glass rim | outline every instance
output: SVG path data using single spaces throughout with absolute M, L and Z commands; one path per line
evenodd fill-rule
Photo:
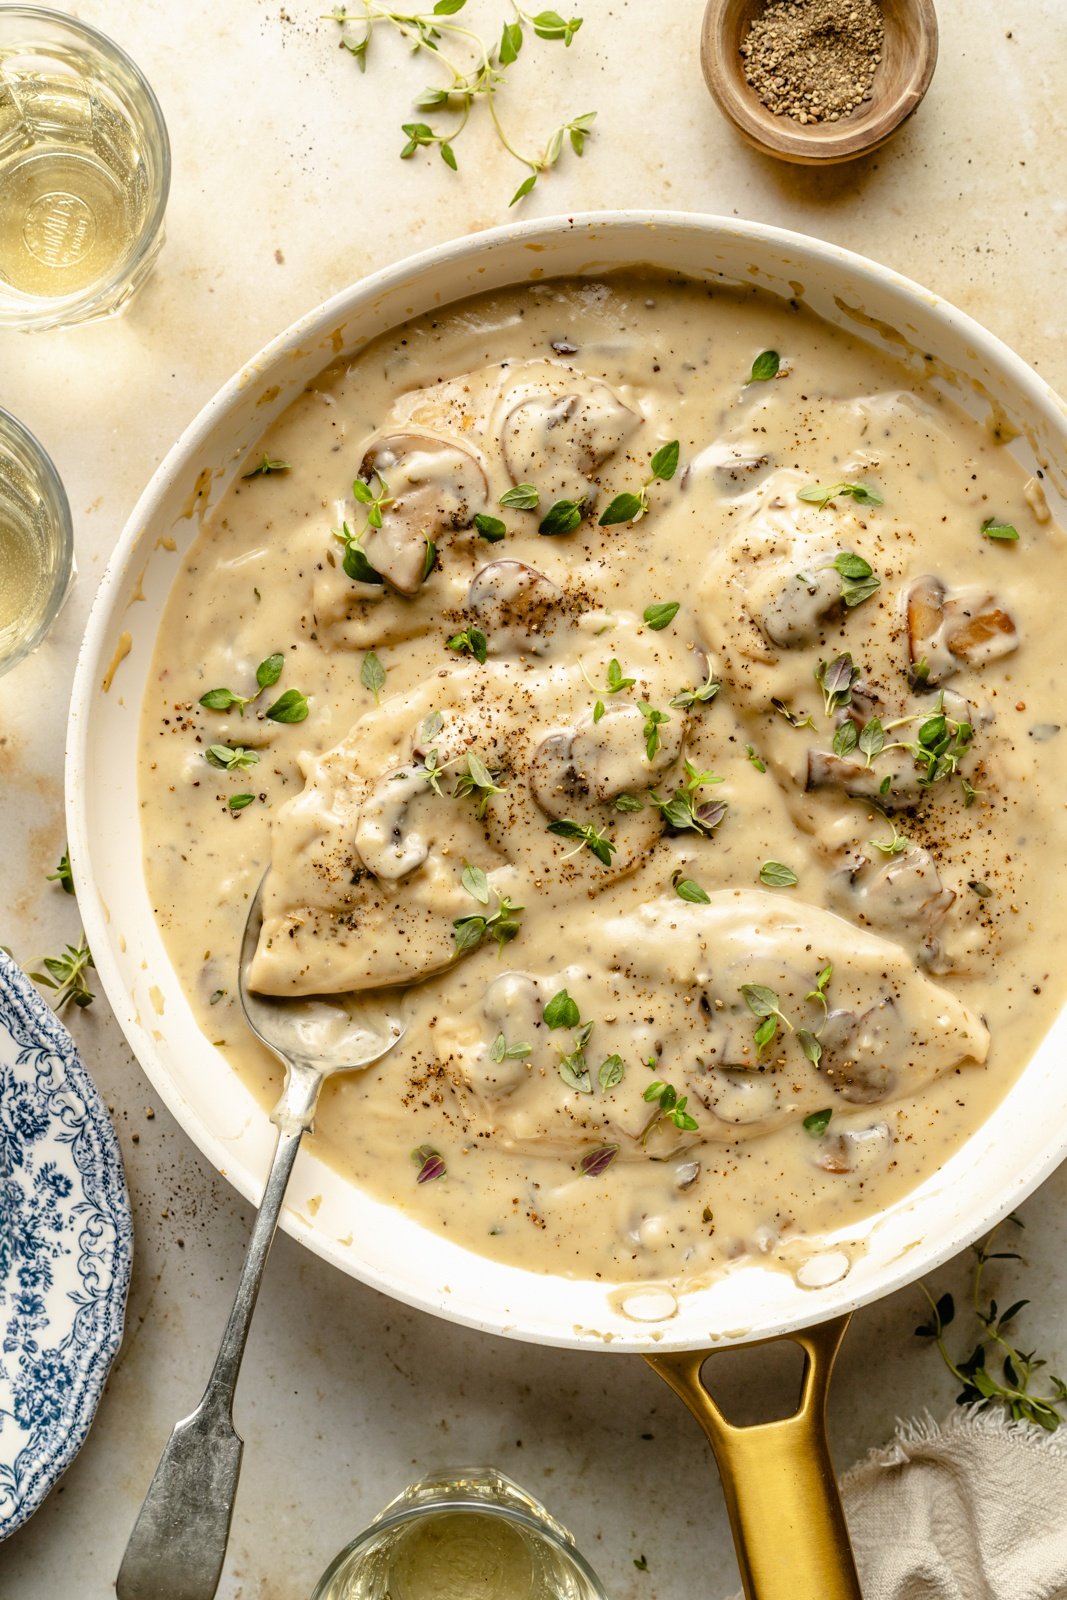
M 607 1595 L 599 1578 L 578 1547 L 568 1539 L 562 1537 L 551 1522 L 547 1523 L 522 1508 L 465 1494 L 461 1497 L 405 1505 L 371 1522 L 337 1554 L 320 1578 L 310 1600 L 322 1600 L 330 1584 L 353 1555 L 379 1536 L 419 1517 L 449 1515 L 455 1512 L 485 1514 L 521 1525 L 529 1532 L 549 1541 L 573 1566 L 581 1577 L 587 1581 L 596 1600 L 607 1600 Z
M 162 108 L 148 78 L 127 51 L 95 25 L 51 7 L 0 3 L 0 23 L 19 18 L 56 27 L 86 41 L 100 55 L 128 73 L 145 102 L 146 119 L 158 147 L 159 181 L 153 186 L 151 206 L 132 250 L 118 261 L 106 277 L 86 290 L 55 297 L 42 306 L 38 297 L 28 296 L 24 303 L 25 315 L 18 309 L 7 315 L 0 313 L 0 327 L 20 327 L 29 331 L 37 326 L 88 320 L 92 309 L 108 298 L 125 280 L 135 277 L 138 269 L 160 239 L 171 185 L 172 165 L 170 138 Z M 41 41 L 41 54 L 47 54 L 47 41 Z M 26 49 L 34 49 L 33 39 L 27 39 Z
M 73 572 L 74 544 L 73 521 L 68 497 L 61 478 L 50 455 L 33 433 L 13 414 L 0 406 L 0 449 L 6 433 L 22 447 L 39 479 L 38 487 L 49 502 L 57 525 L 59 556 L 47 603 L 36 628 L 23 640 L 13 654 L 0 662 L 0 675 L 4 674 L 33 652 L 41 643 L 55 620 L 66 598 Z

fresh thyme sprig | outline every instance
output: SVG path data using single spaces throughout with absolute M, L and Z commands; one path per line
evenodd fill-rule
M 687 1132 L 698 1131 L 698 1121 L 686 1110 L 688 1096 L 678 1096 L 677 1091 L 670 1083 L 655 1079 L 644 1091 L 643 1098 L 646 1102 L 654 1103 L 655 1109 L 639 1135 L 639 1142 L 644 1145 L 654 1130 L 666 1121 L 680 1131 Z
M 653 790 L 650 794 L 650 801 L 675 831 L 692 830 L 709 837 L 726 816 L 727 802 L 703 802 L 699 801 L 699 790 L 705 786 L 723 783 L 723 779 L 710 772 L 701 771 L 687 759 L 684 763 L 685 780 L 668 799 Z
M 69 854 L 69 850 L 65 849 L 54 872 L 46 876 L 46 881 L 57 881 L 65 893 L 73 895 L 75 891 Z
M 260 662 L 256 672 L 257 689 L 251 696 L 242 696 L 225 687 L 210 690 L 200 697 L 199 704 L 207 709 L 225 711 L 236 708 L 242 719 L 246 708 L 257 700 L 266 688 L 273 687 L 281 677 L 285 661 L 284 654 L 277 652 Z M 285 691 L 264 713 L 269 720 L 285 723 L 295 723 L 305 720 L 309 712 L 308 702 L 302 693 L 293 689 Z M 227 747 L 218 746 L 219 751 Z
M 60 1012 L 70 1001 L 81 1009 L 91 1005 L 95 997 L 89 986 L 86 972 L 95 965 L 83 931 L 77 945 L 67 944 L 62 955 L 42 958 L 43 972 L 31 972 L 30 977 L 36 982 L 57 992 L 53 1010 Z
M 704 684 L 680 690 L 668 703 L 673 709 L 689 709 L 696 705 L 710 702 L 718 695 L 722 683 L 713 679 L 710 663 Z
M 613 854 L 618 850 L 616 844 L 607 836 L 605 831 L 590 824 L 582 825 L 568 818 L 549 823 L 547 831 L 559 837 L 578 840 L 575 850 L 566 853 L 562 859 L 566 860 L 584 848 L 589 850 L 594 856 L 606 866 L 610 866 Z
M 613 498 L 599 519 L 599 526 L 607 527 L 625 523 L 635 523 L 643 518 L 649 511 L 648 490 L 652 484 L 658 481 L 667 482 L 673 478 L 678 467 L 680 444 L 678 440 L 673 440 L 660 447 L 651 457 L 649 465 L 649 475 L 641 485 L 637 493 L 620 493 Z
M 865 506 L 881 506 L 884 502 L 882 495 L 870 486 L 861 482 L 849 481 L 842 481 L 829 485 L 809 484 L 797 491 L 798 498 L 803 501 L 814 504 L 820 509 L 824 509 L 837 498 L 850 498 L 858 504 Z
M 481 869 L 468 868 L 464 869 L 463 878 L 464 886 L 485 909 L 454 920 L 455 955 L 462 955 L 477 948 L 487 936 L 496 941 L 500 948 L 516 937 L 520 929 L 519 916 L 524 909 L 522 905 L 512 902 L 509 897 L 489 888 Z M 481 882 L 485 883 L 485 897 L 471 885 L 477 873 L 481 873 Z M 488 905 L 490 892 L 496 895 L 497 903 L 495 910 L 489 912 Z
M 259 463 L 252 469 L 242 475 L 243 482 L 275 474 L 283 474 L 291 471 L 291 464 L 286 461 L 272 459 L 265 452 Z
M 482 758 L 472 751 L 466 755 L 467 771 L 457 774 L 453 797 L 460 798 L 471 795 L 476 797 L 476 815 L 480 820 L 485 817 L 489 803 L 493 796 L 503 793 L 504 789 L 495 783 L 494 776 Z M 433 775 L 428 779 L 433 787 Z
M 408 160 L 419 148 L 436 149 L 445 165 L 455 172 L 459 170 L 455 146 L 478 102 L 486 105 L 497 138 L 506 151 L 529 171 L 509 202 L 514 206 L 533 190 L 542 174 L 557 164 L 567 141 L 576 157 L 581 157 L 596 116 L 595 110 L 572 118 L 555 128 L 539 152 L 526 153 L 515 146 L 501 121 L 497 98 L 522 49 L 527 28 L 542 40 L 562 42 L 568 48 L 582 25 L 582 17 L 567 19 L 552 9 L 531 14 L 512 0 L 513 20 L 504 21 L 499 44 L 491 45 L 474 30 L 451 20 L 464 8 L 467 0 L 437 0 L 431 9 L 408 12 L 371 0 L 356 0 L 358 11 L 339 6 L 327 15 L 343 29 L 341 42 L 365 73 L 373 33 L 382 25 L 397 32 L 410 45 L 413 53 L 428 52 L 447 74 L 445 84 L 427 87 L 415 100 L 415 110 L 451 119 L 446 127 L 419 120 L 401 125 L 406 139 L 399 156 Z M 465 62 L 456 61 L 444 48 L 458 45 L 469 53 Z M 346 31 L 353 23 L 363 30 L 357 34 Z
M 256 751 L 239 745 L 233 746 L 214 744 L 207 747 L 204 753 L 204 758 L 210 765 L 219 769 L 234 772 L 246 771 L 260 762 L 260 756 Z
M 990 1261 L 1022 1261 L 1018 1252 L 993 1250 L 998 1228 L 981 1244 L 972 1246 L 975 1263 L 970 1307 L 981 1331 L 977 1343 L 968 1357 L 955 1361 L 949 1354 L 944 1335 L 956 1316 L 954 1297 L 947 1293 L 935 1299 L 923 1283 L 919 1285 L 931 1308 L 931 1320 L 915 1328 L 916 1336 L 933 1340 L 950 1372 L 962 1385 L 956 1404 L 974 1404 L 982 1411 L 1001 1405 L 1014 1421 L 1028 1421 L 1052 1433 L 1062 1424 L 1067 1406 L 1067 1383 L 1050 1372 L 1047 1393 L 1035 1392 L 1033 1379 L 1048 1363 L 1033 1352 L 1022 1352 L 1007 1335 L 1008 1328 L 1030 1301 L 1024 1299 L 1012 1303 L 1002 1313 L 995 1298 L 985 1303 L 983 1295 L 985 1269 Z M 1007 1220 L 1020 1228 L 1024 1225 L 1014 1215 Z

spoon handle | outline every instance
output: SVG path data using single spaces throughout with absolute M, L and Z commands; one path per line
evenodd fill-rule
M 293 1064 L 280 1100 L 271 1117 L 280 1128 L 274 1156 L 252 1232 L 234 1302 L 205 1392 L 196 1410 L 176 1425 L 162 1454 L 126 1548 L 116 1583 L 117 1600 L 214 1600 L 224 1561 L 243 1448 L 232 1419 L 232 1402 L 261 1280 L 287 1187 L 303 1133 L 312 1121 L 323 1075 L 317 1071 Z

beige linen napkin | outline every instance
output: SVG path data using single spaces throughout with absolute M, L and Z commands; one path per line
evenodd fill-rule
M 967 1409 L 956 1412 L 940 1426 L 929 1416 L 899 1426 L 891 1443 L 871 1453 L 844 1475 L 841 1484 L 846 1512 L 865 1600 L 1067 1600 L 1067 1442 L 1034 1426 Z

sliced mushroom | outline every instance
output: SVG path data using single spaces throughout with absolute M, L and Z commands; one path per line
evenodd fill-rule
M 590 495 L 592 473 L 609 458 L 640 423 L 640 416 L 623 403 L 607 384 L 574 371 L 561 371 L 546 363 L 536 379 L 516 384 L 503 398 L 500 439 L 505 465 L 514 483 L 533 481 L 554 499 L 563 497 L 580 500 Z
M 493 1060 L 493 1041 L 502 1036 L 506 1047 L 523 1043 L 531 1047 L 539 1036 L 543 1003 L 537 982 L 523 972 L 510 971 L 499 975 L 487 987 L 482 1002 L 482 1010 L 488 1025 L 489 1037 L 480 1053 L 478 1068 L 479 1088 L 491 1098 L 508 1096 L 528 1080 L 531 1070 L 528 1057 L 509 1056 L 505 1053 L 499 1061 Z
M 470 585 L 468 603 L 487 639 L 487 647 L 490 655 L 542 655 L 547 650 L 552 632 L 559 618 L 563 595 L 559 587 L 542 573 L 522 562 L 511 560 L 499 560 L 488 564 L 476 574 Z
M 390 773 L 378 782 L 361 806 L 355 832 L 355 848 L 365 867 L 379 879 L 397 880 L 414 871 L 426 861 L 430 845 L 414 824 L 412 813 L 413 802 L 427 794 L 425 769 L 420 766 L 410 765 Z
M 570 754 L 578 778 L 599 801 L 608 801 L 623 793 L 645 788 L 676 761 L 681 749 L 683 720 L 677 717 L 659 726 L 660 740 L 651 762 L 647 758 L 643 715 L 636 704 L 626 702 L 608 705 L 598 721 L 594 721 L 592 711 L 578 718 Z
M 907 591 L 906 602 L 911 677 L 925 686 L 936 687 L 962 666 L 978 668 L 1012 653 L 1018 646 L 1018 633 L 1013 619 L 990 591 L 975 587 L 948 591 L 939 579 L 929 574 L 915 581 Z
M 528 766 L 528 779 L 530 790 L 537 804 L 546 815 L 555 820 L 560 820 L 573 814 L 576 804 L 588 799 L 588 786 L 580 778 L 572 756 L 573 730 L 549 734 L 535 749 Z
M 701 451 L 690 463 L 689 472 L 692 477 L 710 476 L 719 490 L 729 498 L 752 488 L 773 465 L 773 458 L 757 445 L 746 441 L 718 440 Z
M 428 544 L 448 530 L 466 527 L 487 504 L 488 484 L 482 465 L 470 451 L 453 442 L 426 433 L 391 434 L 372 443 L 360 465 L 360 478 L 386 494 L 381 527 L 368 529 L 362 542 L 369 565 L 404 595 L 415 594 L 428 574 Z
M 835 570 L 825 570 L 824 558 L 820 557 L 811 566 L 799 572 L 789 563 L 769 563 L 760 568 L 746 591 L 745 605 L 753 619 L 771 642 L 783 648 L 796 648 L 811 645 L 819 640 L 826 618 L 841 609 L 841 580 Z
M 820 1031 L 819 1038 L 822 1052 L 817 1068 L 845 1100 L 857 1103 L 873 1103 L 887 1098 L 895 1089 L 896 1075 L 886 1062 L 897 1057 L 901 1034 L 900 1019 L 894 1008 L 894 1001 L 888 997 L 880 1000 L 861 1015 L 842 1010 L 831 1010 Z
M 863 762 L 839 757 L 824 751 L 812 750 L 808 752 L 805 790 L 809 792 L 826 789 L 838 789 L 854 798 L 872 801 L 887 812 L 914 804 L 921 795 L 920 775 L 905 752 L 894 752 L 890 762 L 882 761 L 877 771 Z M 882 794 L 882 785 L 887 775 L 891 777 L 891 786 Z
M 845 1127 L 835 1132 L 828 1130 L 816 1147 L 813 1159 L 814 1165 L 828 1172 L 848 1175 L 863 1181 L 886 1165 L 892 1146 L 892 1134 L 885 1121 L 866 1126 Z
M 943 886 L 934 861 L 926 849 L 915 845 L 876 864 L 863 855 L 832 876 L 829 887 L 831 906 L 845 915 L 903 941 L 928 939 L 956 899 L 956 892 Z
M 713 1068 L 692 1081 L 698 1096 L 716 1118 L 725 1123 L 742 1126 L 757 1123 L 775 1115 L 778 1110 L 779 1084 L 774 1073 Z

